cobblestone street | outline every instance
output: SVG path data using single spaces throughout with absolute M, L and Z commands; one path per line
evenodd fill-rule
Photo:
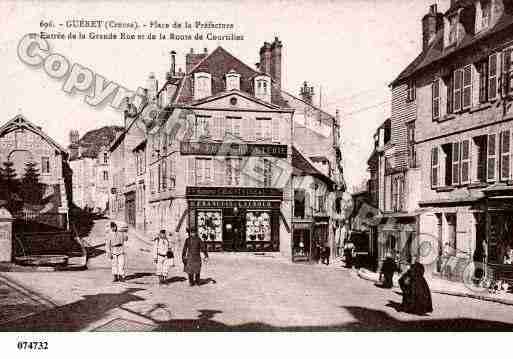
M 39 312 L 30 316 L 20 315 L 19 319 L 5 318 L 0 326 L 0 330 L 49 331 L 115 330 L 119 331 L 184 330 L 389 330 L 468 330 L 513 329 L 513 315 L 510 306 L 438 294 L 433 294 L 434 314 L 423 317 L 397 312 L 394 308 L 402 300 L 398 289 L 385 290 L 357 277 L 356 273 L 336 266 L 293 264 L 279 257 L 265 257 L 246 254 L 211 254 L 211 261 L 203 268 L 203 286 L 189 287 L 181 262 L 171 269 L 168 284 L 159 285 L 153 273 L 153 265 L 149 245 L 131 234 L 129 240 L 128 280 L 124 283 L 112 283 L 109 264 L 103 252 L 105 221 L 98 221 L 87 242 L 95 248 L 87 271 L 51 272 L 11 272 L 2 274 L 9 280 L 55 303 L 51 309 L 37 305 L 26 310 L 27 304 L 22 300 L 16 303 L 27 313 Z M 15 294 L 4 294 L 11 298 Z

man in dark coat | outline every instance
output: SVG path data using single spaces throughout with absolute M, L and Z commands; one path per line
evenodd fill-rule
M 393 286 L 393 276 L 397 269 L 395 262 L 391 256 L 392 255 L 387 255 L 387 256 L 382 266 L 381 273 L 383 280 L 381 287 L 386 288 L 392 288 Z
M 424 276 L 424 266 L 416 261 L 400 279 L 399 282 L 401 288 L 403 292 L 403 297 L 402 308 L 405 312 L 422 315 L 429 313 L 433 311 L 431 295 L 430 290 Z
M 205 261 L 207 260 L 208 254 L 205 243 L 199 237 L 193 229 L 190 234 L 186 239 L 184 245 L 182 253 L 182 260 L 184 264 L 184 270 L 188 275 L 189 282 L 190 286 L 196 285 L 200 285 L 201 259 L 201 252 L 203 252 Z

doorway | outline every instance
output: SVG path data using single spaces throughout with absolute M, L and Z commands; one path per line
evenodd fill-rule
M 232 252 L 245 250 L 245 245 L 243 236 L 242 223 L 240 216 L 234 215 L 232 214 L 223 216 L 223 245 L 223 251 L 232 251 Z

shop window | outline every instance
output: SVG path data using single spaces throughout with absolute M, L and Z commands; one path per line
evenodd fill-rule
M 198 235 L 202 240 L 206 242 L 213 241 L 222 241 L 222 213 L 219 211 L 197 211 L 197 227 Z
M 452 256 L 456 255 L 457 249 L 457 240 L 456 236 L 457 232 L 457 223 L 456 214 L 446 214 L 447 228 L 447 241 L 444 245 L 444 251 L 446 256 Z
M 247 211 L 246 214 L 246 241 L 252 242 L 259 241 L 271 241 L 271 217 L 269 212 L 265 211 Z

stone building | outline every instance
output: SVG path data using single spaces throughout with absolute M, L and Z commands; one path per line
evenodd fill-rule
M 108 146 L 122 129 L 122 127 L 116 126 L 105 126 L 101 128 L 89 131 L 81 138 L 76 130 L 70 131 L 70 145 L 68 146 L 69 158 L 69 164 L 72 171 L 72 183 L 73 203 L 82 209 L 86 208 L 101 212 L 105 211 L 108 207 L 111 184 L 110 178 Z
M 415 253 L 428 267 L 428 271 L 449 278 L 460 279 L 470 262 L 475 261 L 478 266 L 486 262 L 490 268 L 500 270 L 512 246 L 512 215 L 511 148 L 513 72 L 512 60 L 513 20 L 513 2 L 509 0 L 467 0 L 463 1 L 451 1 L 450 8 L 442 15 L 433 4 L 422 20 L 422 52 L 391 84 L 393 94 L 391 128 L 392 144 L 396 133 L 401 137 L 402 149 L 416 154 L 415 178 L 408 177 L 404 186 L 406 212 L 414 215 L 417 237 Z M 393 205 L 397 192 L 390 185 L 384 194 L 385 207 L 389 197 Z M 401 115 L 400 127 L 394 121 L 394 105 Z M 410 203 L 412 196 L 418 200 L 415 206 Z M 394 100 L 396 93 L 402 93 L 399 100 Z M 402 167 L 409 167 L 403 158 Z
M 260 52 L 260 62 L 254 70 L 219 46 L 211 53 L 186 53 L 186 72 L 175 71 L 175 53 L 171 52 L 171 67 L 161 88 L 152 73 L 147 80 L 145 101 L 127 130 L 111 144 L 111 164 L 114 182 L 124 165 L 123 183 L 113 182 L 113 192 L 124 186 L 125 208 L 113 202 L 122 200 L 116 195 L 111 196 L 113 214 L 124 213 L 129 223 L 137 229 L 154 235 L 161 228 L 184 236 L 186 227 L 195 228 L 206 241 L 210 251 L 278 251 L 289 258 L 293 255 L 292 224 L 294 200 L 293 175 L 320 178 L 318 197 L 327 196 L 327 188 L 333 191 L 333 178 L 340 172 L 336 154 L 338 127 L 335 118 L 281 90 L 281 42 L 276 38 L 273 44 L 265 43 Z M 312 127 L 329 129 L 318 135 L 319 145 L 326 145 L 317 152 L 311 151 L 306 157 L 298 152 L 302 144 L 293 140 L 295 107 L 289 104 L 293 101 L 301 102 L 301 109 L 312 108 L 310 117 L 316 117 Z M 300 158 L 307 164 L 308 172 L 294 171 L 294 159 Z M 128 181 L 133 187 L 133 211 L 126 208 L 129 196 Z M 303 137 L 312 129 L 302 129 Z M 127 175 L 127 166 L 133 166 L 131 173 Z M 128 142 L 126 135 L 131 131 L 132 138 Z
M 22 115 L 18 115 L 0 127 L 0 164 L 4 167 L 6 162 L 11 162 L 17 178 L 21 179 L 25 174 L 28 163 L 34 164 L 39 177 L 39 181 L 43 186 L 40 204 L 34 205 L 23 203 L 18 213 L 14 213 L 15 217 L 22 219 L 31 219 L 41 221 L 59 228 L 66 228 L 68 221 L 68 194 L 66 190 L 70 181 L 67 163 L 67 152 L 55 141 L 42 131 L 42 128 L 31 122 Z M 19 190 L 23 192 L 23 184 Z

